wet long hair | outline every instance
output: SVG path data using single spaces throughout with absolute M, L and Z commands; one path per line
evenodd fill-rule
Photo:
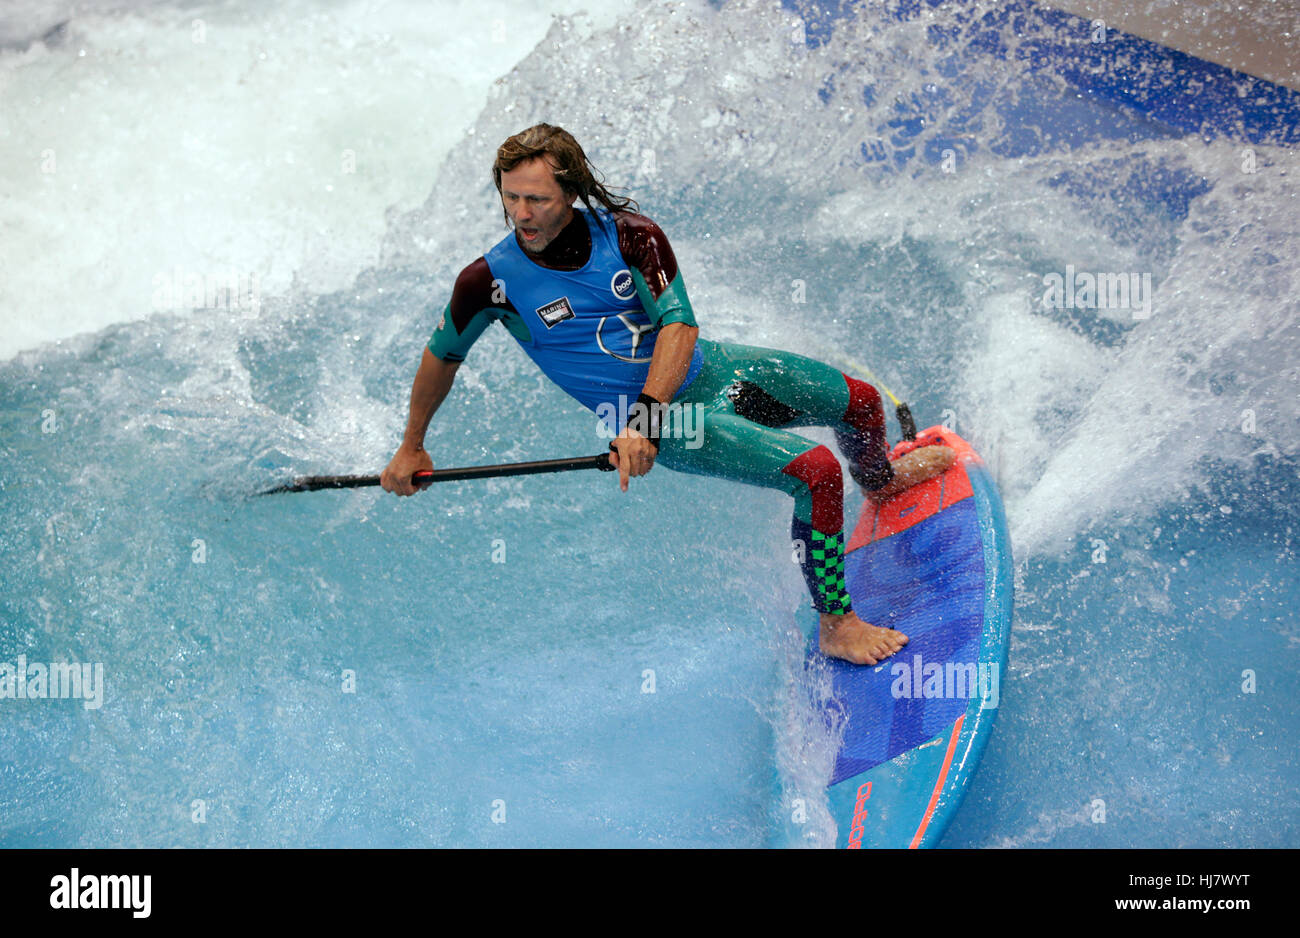
M 615 195 L 610 192 L 574 137 L 560 127 L 544 123 L 538 123 L 508 138 L 498 149 L 492 170 L 495 185 L 500 194 L 502 173 L 512 170 L 522 163 L 535 158 L 549 156 L 554 166 L 554 178 L 567 195 L 577 197 L 589 210 L 593 210 L 593 200 L 611 212 L 620 211 L 639 212 L 639 207 L 634 200 Z M 508 225 L 509 217 L 503 207 L 503 213 Z

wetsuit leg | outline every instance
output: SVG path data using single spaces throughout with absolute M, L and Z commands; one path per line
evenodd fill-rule
M 883 404 L 876 388 L 865 382 L 846 375 L 829 365 L 794 353 L 766 348 L 700 340 L 707 372 L 705 385 L 729 382 L 726 392 L 733 402 L 733 410 L 739 415 L 770 427 L 809 426 L 831 426 L 854 479 L 864 489 L 873 490 L 888 484 L 894 476 L 888 458 Z M 711 387 L 703 392 L 717 391 Z
M 843 483 L 839 462 L 828 448 L 787 431 L 762 426 L 731 413 L 724 398 L 707 407 L 702 403 L 691 419 L 696 422 L 698 447 L 691 448 L 685 435 L 663 437 L 658 462 L 676 471 L 725 478 L 788 492 L 795 500 L 791 531 L 794 545 L 815 608 L 820 612 L 845 613 L 852 609 L 844 577 Z

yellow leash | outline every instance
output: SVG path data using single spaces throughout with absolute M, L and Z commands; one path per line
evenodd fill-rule
M 862 373 L 868 381 L 884 393 L 896 407 L 903 403 L 890 391 L 866 365 L 847 356 L 840 355 L 840 358 L 845 364 Z

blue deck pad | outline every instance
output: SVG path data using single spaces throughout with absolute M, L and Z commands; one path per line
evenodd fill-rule
M 985 595 L 985 565 L 974 498 L 967 498 L 904 531 L 848 553 L 845 572 L 854 609 L 865 622 L 902 631 L 910 637 L 906 648 L 863 675 L 861 666 L 828 658 L 834 690 L 826 715 L 829 724 L 835 708 L 847 724 L 830 785 L 852 777 L 935 737 L 968 709 L 969 697 L 915 697 L 922 678 L 915 679 L 913 698 L 895 698 L 891 690 L 897 680 L 895 665 L 907 665 L 909 678 L 919 658 L 922 667 L 935 663 L 945 667 L 950 662 L 973 666 L 979 662 Z

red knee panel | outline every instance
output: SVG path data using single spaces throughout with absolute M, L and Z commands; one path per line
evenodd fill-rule
M 850 403 L 843 418 L 846 423 L 860 431 L 864 431 L 883 428 L 885 419 L 881 397 L 876 388 L 866 382 L 844 375 L 850 396 Z
M 811 527 L 822 534 L 835 534 L 843 528 L 843 479 L 840 464 L 829 448 L 821 445 L 807 451 L 784 466 L 782 472 L 802 480 L 810 489 L 812 496 Z

